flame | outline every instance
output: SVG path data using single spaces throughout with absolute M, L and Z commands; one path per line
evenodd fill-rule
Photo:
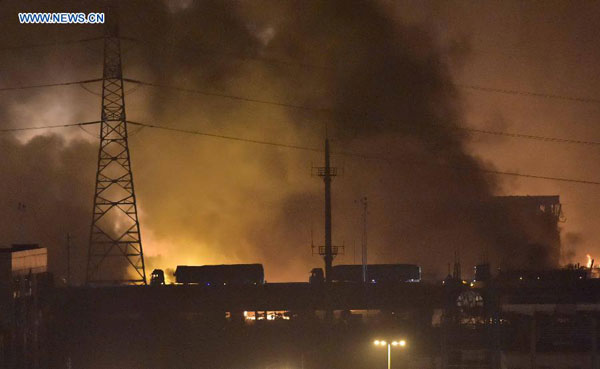
M 586 254 L 587 260 L 587 268 L 591 268 L 592 266 L 593 259 L 592 258 L 590 254 Z

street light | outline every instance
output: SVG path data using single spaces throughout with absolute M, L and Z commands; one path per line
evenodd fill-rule
M 406 340 L 402 339 L 400 340 L 394 340 L 390 343 L 384 340 L 375 340 L 374 343 L 375 346 L 386 346 L 387 344 L 387 369 L 391 369 L 391 348 L 392 346 L 396 347 L 399 346 L 403 348 L 405 347 L 407 343 Z

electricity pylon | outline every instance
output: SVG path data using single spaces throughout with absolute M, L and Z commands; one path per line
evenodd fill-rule
M 146 284 L 145 268 L 131 164 L 126 120 L 120 45 L 116 13 L 107 13 L 105 29 L 100 142 L 94 199 L 93 214 L 90 231 L 89 248 L 86 277 L 86 284 L 110 283 L 115 284 Z

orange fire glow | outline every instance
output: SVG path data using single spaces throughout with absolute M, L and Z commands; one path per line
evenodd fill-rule
M 587 260 L 587 268 L 591 268 L 592 266 L 593 260 L 590 254 L 586 254 Z

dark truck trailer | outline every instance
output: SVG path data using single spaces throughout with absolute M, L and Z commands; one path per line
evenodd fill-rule
M 418 265 L 410 264 L 369 264 L 367 267 L 367 283 L 393 283 L 420 282 L 421 278 L 421 270 Z M 363 283 L 363 274 L 362 265 L 337 265 L 332 267 L 332 282 L 337 283 L 344 282 L 359 283 Z M 309 281 L 313 283 L 323 283 L 323 274 L 321 268 L 316 268 L 311 271 L 311 277 Z
M 177 266 L 175 273 L 176 283 L 189 284 L 199 284 L 208 286 L 217 285 L 260 285 L 264 284 L 264 270 L 262 264 L 236 264 L 232 265 L 215 265 L 193 266 Z

